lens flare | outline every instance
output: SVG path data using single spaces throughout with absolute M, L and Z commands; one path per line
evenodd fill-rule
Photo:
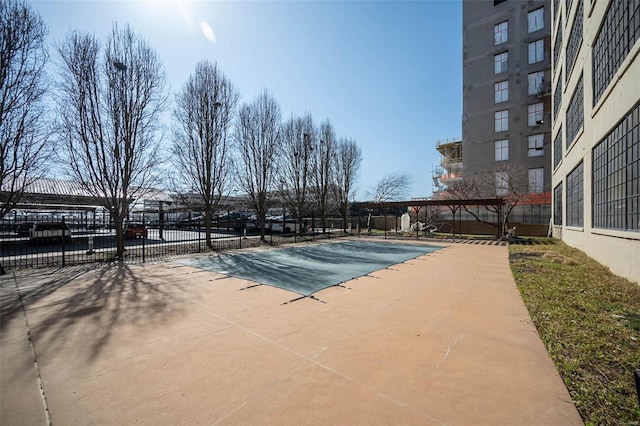
M 204 21 L 199 24 L 203 33 L 206 38 L 213 42 L 215 42 L 216 38 L 214 33 L 212 29 L 208 23 Z

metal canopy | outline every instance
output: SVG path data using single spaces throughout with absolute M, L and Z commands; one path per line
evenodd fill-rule
M 482 199 L 433 199 L 419 200 L 397 201 L 375 202 L 365 202 L 355 203 L 356 206 L 363 209 L 374 209 L 400 207 L 419 206 L 444 206 L 448 207 L 453 206 L 468 206 L 472 205 L 479 206 L 502 206 L 507 202 L 502 198 L 484 198 Z

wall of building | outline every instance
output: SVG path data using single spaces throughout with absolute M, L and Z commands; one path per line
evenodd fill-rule
M 535 71 L 545 71 L 545 81 L 550 81 L 551 46 L 550 41 L 550 2 L 543 0 L 525 1 L 506 1 L 495 6 L 493 1 L 463 1 L 463 134 L 464 174 L 468 176 L 493 169 L 497 166 L 507 163 L 525 164 L 529 168 L 544 168 L 544 192 L 551 190 L 551 138 L 550 134 L 551 96 L 528 95 L 528 74 Z M 528 12 L 544 6 L 544 29 L 530 33 L 527 29 Z M 544 156 L 528 157 L 528 135 L 544 134 Z M 528 43 L 544 39 L 544 60 L 533 64 L 528 64 Z M 528 126 L 528 105 L 542 102 L 544 107 L 544 123 L 533 126 Z M 509 139 L 509 161 L 495 161 L 494 141 Z M 501 110 L 509 110 L 509 131 L 495 132 L 494 113 Z M 508 42 L 494 44 L 494 25 L 506 20 L 508 24 Z M 509 81 L 509 101 L 495 103 L 495 82 Z M 494 56 L 503 52 L 508 52 L 508 71 L 496 74 L 494 66 Z
M 559 85 L 562 98 L 557 119 L 553 124 L 553 136 L 559 135 L 562 144 L 561 157 L 554 160 L 553 187 L 562 186 L 562 199 L 553 201 L 562 203 L 561 218 L 554 217 L 554 236 L 562 239 L 568 244 L 584 251 L 590 256 L 609 267 L 615 273 L 640 284 L 640 209 L 631 215 L 639 224 L 627 224 L 628 229 L 607 229 L 597 228 L 594 223 L 594 187 L 593 183 L 594 169 L 594 148 L 637 106 L 640 99 L 640 41 L 636 40 L 601 97 L 594 105 L 594 46 L 609 6 L 631 8 L 631 16 L 635 16 L 635 22 L 618 24 L 634 27 L 640 19 L 640 7 L 637 2 L 628 2 L 624 0 L 599 1 L 591 0 L 573 0 L 570 10 L 565 10 L 566 2 L 560 2 L 554 23 L 553 43 L 559 39 L 559 34 L 562 30 L 562 49 L 553 72 L 553 92 Z M 568 222 L 567 208 L 568 200 L 567 177 L 582 161 L 583 167 L 583 220 L 581 226 Z M 581 80 L 584 94 L 583 117 L 584 122 L 573 139 L 567 142 L 567 127 L 571 126 L 568 115 L 569 104 Z M 568 39 L 581 6 L 583 14 L 583 25 L 582 38 L 573 68 L 569 73 L 566 69 L 567 47 L 570 43 Z M 633 196 L 634 177 L 628 174 L 626 183 L 628 200 L 619 207 L 626 209 L 633 202 L 639 203 L 638 192 Z M 629 150 L 626 154 L 627 161 L 637 161 L 640 151 Z M 628 143 L 637 142 L 640 135 L 640 131 L 628 134 Z M 636 187 L 640 181 L 640 162 L 636 162 L 635 169 Z

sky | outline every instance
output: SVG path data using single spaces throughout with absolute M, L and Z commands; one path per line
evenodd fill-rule
M 461 133 L 462 98 L 462 0 L 384 1 L 286 1 L 90 0 L 30 0 L 31 7 L 40 14 L 49 29 L 48 42 L 51 56 L 55 58 L 55 45 L 61 42 L 70 31 L 77 30 L 94 34 L 105 41 L 114 23 L 127 23 L 150 43 L 163 63 L 172 96 L 181 89 L 198 62 L 205 59 L 215 62 L 240 91 L 240 102 L 250 102 L 266 88 L 280 104 L 283 119 L 309 112 L 317 123 L 329 119 L 337 134 L 354 139 L 362 149 L 363 158 L 356 196 L 357 201 L 366 199 L 367 192 L 385 175 L 396 172 L 408 172 L 414 180 L 409 197 L 426 197 L 432 194 L 432 173 L 440 158 L 435 148 L 437 141 L 459 137 Z

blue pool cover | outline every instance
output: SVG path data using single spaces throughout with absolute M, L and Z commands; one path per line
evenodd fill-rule
M 307 297 L 318 291 L 396 264 L 436 251 L 443 247 L 433 246 L 389 243 L 379 242 L 344 241 L 341 242 L 291 247 L 260 251 L 224 254 L 203 258 L 181 260 L 180 263 L 198 268 L 248 280 L 294 292 Z

